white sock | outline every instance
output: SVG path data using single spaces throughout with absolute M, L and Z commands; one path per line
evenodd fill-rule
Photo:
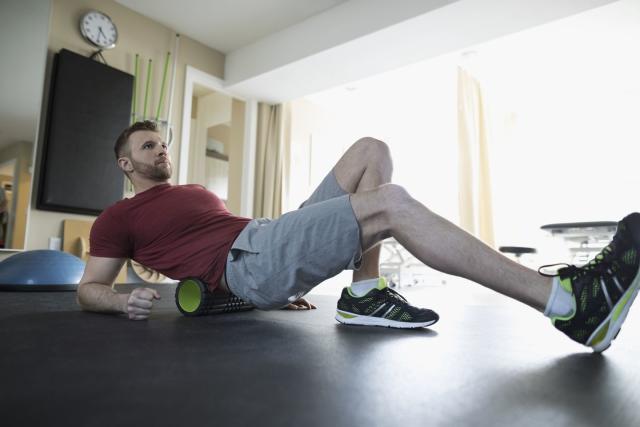
M 379 282 L 379 278 L 372 278 L 374 279 L 360 280 L 362 281 L 353 282 L 350 286 L 351 292 L 354 296 L 359 297 L 366 295 L 369 291 L 377 287 Z
M 552 290 L 544 312 L 544 315 L 550 318 L 570 316 L 575 310 L 575 299 L 572 292 L 569 291 L 562 287 L 561 282 L 559 277 L 554 277 L 553 279 Z

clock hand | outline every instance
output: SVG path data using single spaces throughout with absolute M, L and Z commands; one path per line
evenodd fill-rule
M 105 40 L 107 39 L 105 34 L 103 32 L 101 27 L 99 27 L 99 35 L 102 34 L 102 35 Z

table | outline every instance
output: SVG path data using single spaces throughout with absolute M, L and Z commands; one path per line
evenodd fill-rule
M 577 265 L 583 265 L 589 261 L 592 257 L 603 249 L 611 240 L 617 229 L 617 222 L 611 221 L 593 221 L 591 222 L 555 223 L 541 226 L 541 229 L 550 233 L 552 237 L 559 237 L 563 239 L 571 255 L 572 262 Z

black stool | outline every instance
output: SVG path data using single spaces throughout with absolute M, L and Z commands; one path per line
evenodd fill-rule
M 515 256 L 517 262 L 520 263 L 520 257 L 524 254 L 532 254 L 537 253 L 536 249 L 529 247 L 507 246 L 500 246 L 499 251 L 503 253 L 511 254 Z

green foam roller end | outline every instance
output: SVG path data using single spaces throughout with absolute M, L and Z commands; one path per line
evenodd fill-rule
M 201 284 L 196 281 L 197 280 L 186 280 L 180 283 L 178 291 L 178 305 L 181 310 L 186 313 L 196 313 L 202 302 L 202 293 Z
M 218 290 L 211 292 L 205 284 L 198 278 L 188 278 L 180 282 L 176 289 L 175 300 L 179 310 L 186 316 L 198 316 L 214 314 L 220 314 L 250 310 L 254 307 L 231 293 L 222 292 Z

